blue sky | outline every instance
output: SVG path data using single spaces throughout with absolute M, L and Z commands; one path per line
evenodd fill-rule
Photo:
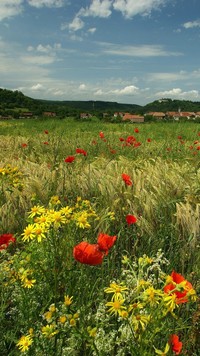
M 200 101 L 200 0 L 194 0 L 22 0 L 0 0 L 0 87 L 13 90 L 19 90 L 30 97 L 57 100 L 101 100 L 144 105 L 160 98 L 168 98 L 185 100 Z

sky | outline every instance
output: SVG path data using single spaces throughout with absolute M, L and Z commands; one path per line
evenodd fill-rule
M 0 0 L 0 88 L 20 91 L 27 96 L 38 99 L 59 100 L 82 100 L 107 101 L 143 105 L 162 98 L 166 98 L 196 101 L 200 101 L 200 0 Z

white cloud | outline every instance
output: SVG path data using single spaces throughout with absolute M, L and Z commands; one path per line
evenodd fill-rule
M 173 73 L 167 72 L 149 73 L 147 76 L 147 80 L 150 81 L 162 81 L 166 82 L 166 81 L 170 82 L 172 81 L 183 80 L 187 79 L 189 75 L 188 73 L 184 71 L 179 71 L 181 72 Z
M 149 15 L 153 10 L 157 10 L 162 6 L 166 4 L 168 0 L 137 0 L 139 1 L 133 0 L 114 0 L 113 4 L 113 8 L 118 11 L 122 12 L 122 13 L 126 18 L 130 18 L 134 16 L 139 14 L 142 15 Z
M 28 4 L 32 6 L 37 8 L 41 8 L 45 6 L 48 7 L 60 7 L 64 6 L 65 3 L 66 5 L 66 0 L 28 0 Z
M 30 56 L 26 56 L 26 55 L 21 57 L 22 62 L 27 64 L 34 65 L 47 65 L 52 63 L 55 62 L 56 58 L 53 56 L 41 56 L 43 55 L 35 56 L 37 55 Z
M 88 32 L 92 34 L 96 32 L 96 28 L 92 28 L 88 29 Z
M 174 88 L 169 90 L 158 92 L 155 95 L 159 97 L 171 97 L 179 99 L 187 99 L 187 100 L 191 99 L 195 99 L 199 98 L 199 91 L 194 89 L 195 90 L 185 91 L 184 91 L 180 88 Z
M 32 86 L 30 89 L 34 91 L 40 91 L 45 89 L 43 85 L 39 83 L 37 84 Z
M 78 89 L 82 91 L 86 90 L 86 85 L 82 83 L 83 84 L 80 84 Z
M 131 86 L 127 86 L 121 89 L 118 89 L 111 91 L 111 93 L 119 95 L 130 95 L 137 94 L 139 90 L 139 88 L 133 85 L 129 85 Z
M 109 43 L 101 42 L 97 43 L 102 47 L 104 47 L 102 51 L 107 54 L 135 57 L 146 57 L 167 56 L 178 56 L 182 53 L 166 51 L 161 45 L 146 45 L 130 46 L 126 46 Z
M 106 18 L 110 16 L 112 12 L 111 9 L 112 4 L 112 0 L 92 0 L 92 2 L 90 6 L 85 8 L 81 8 L 78 14 L 78 16 L 89 17 L 87 16 L 97 17 Z
M 84 27 L 84 23 L 80 18 L 76 16 L 73 20 L 68 26 L 68 28 L 72 31 L 77 31 L 83 28 Z M 62 26 L 61 29 L 64 29 Z
M 0 21 L 4 20 L 4 19 L 12 17 L 21 14 L 23 10 L 22 3 L 23 5 L 23 0 L 1 0 L 0 3 Z
M 190 21 L 183 24 L 183 27 L 186 29 L 188 29 L 196 27 L 200 27 L 200 19 L 199 19 L 195 21 Z

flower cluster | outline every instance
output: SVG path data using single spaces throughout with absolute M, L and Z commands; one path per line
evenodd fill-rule
M 16 188 L 20 190 L 22 190 L 23 186 L 22 180 L 23 176 L 22 172 L 20 171 L 18 167 L 13 167 L 9 164 L 8 164 L 3 167 L 0 167 L 0 182 L 1 182 L 10 188 L 11 187 Z
M 117 238 L 117 236 L 110 236 L 106 234 L 102 233 L 101 232 L 98 236 L 96 244 L 91 244 L 85 241 L 83 241 L 74 247 L 73 253 L 75 260 L 83 264 L 94 265 L 98 265 L 102 263 L 103 261 L 104 256 L 108 254 L 109 249 L 113 246 Z
M 14 234 L 7 233 L 5 234 L 0 235 L 0 250 L 7 249 L 10 244 L 15 242 L 16 240 L 16 238 L 12 235 Z

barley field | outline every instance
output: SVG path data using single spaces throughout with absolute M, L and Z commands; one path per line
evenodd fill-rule
M 1 301 L 0 308 L 0 355 L 70 356 L 111 355 L 133 356 L 175 355 L 200 356 L 200 332 L 199 328 L 200 306 L 199 302 L 200 282 L 200 125 L 192 122 L 130 124 L 126 123 L 112 124 L 99 121 L 82 122 L 70 118 L 62 120 L 48 119 L 0 121 L 0 280 Z

